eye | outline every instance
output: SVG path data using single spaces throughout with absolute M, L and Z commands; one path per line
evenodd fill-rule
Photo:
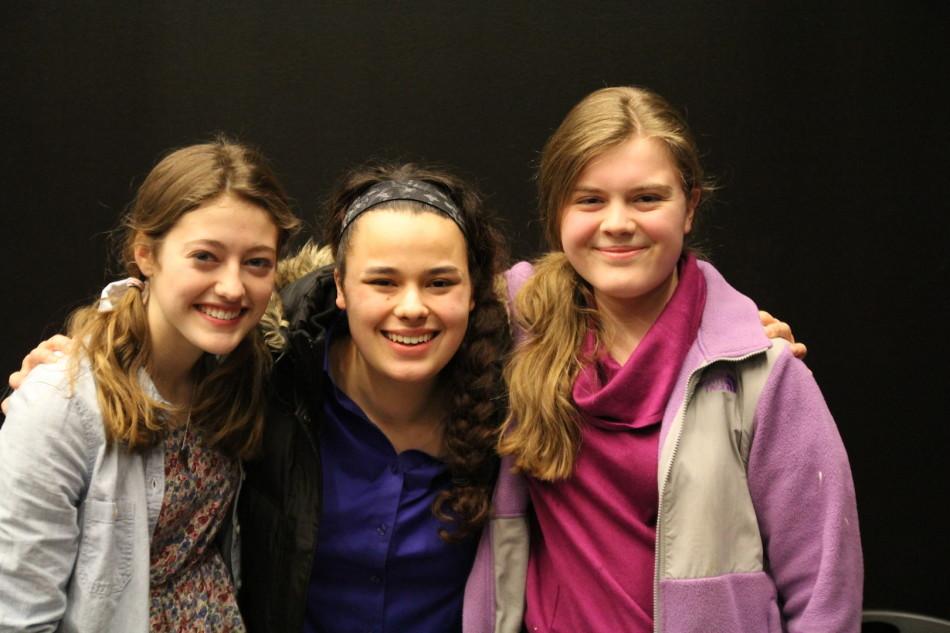
M 254 268 L 258 268 L 264 270 L 270 269 L 274 267 L 274 263 L 271 259 L 264 257 L 254 257 L 256 258 L 251 258 L 246 261 L 246 264 Z
M 430 286 L 440 289 L 446 289 L 455 286 L 458 282 L 455 280 L 443 278 L 438 278 L 430 281 Z
M 394 287 L 396 283 L 392 280 L 387 278 L 370 278 L 364 282 L 370 285 L 377 286 L 385 288 L 388 287 Z
M 586 195 L 578 198 L 575 202 L 575 204 L 585 206 L 590 206 L 600 204 L 603 202 L 603 199 L 597 196 Z
M 191 258 L 199 262 L 206 263 L 211 263 L 217 261 L 217 257 L 211 252 L 202 250 L 203 251 L 197 251 L 190 254 Z
M 666 200 L 666 197 L 661 194 L 654 192 L 647 192 L 636 195 L 632 200 L 633 204 L 637 204 L 650 206 L 654 206 Z

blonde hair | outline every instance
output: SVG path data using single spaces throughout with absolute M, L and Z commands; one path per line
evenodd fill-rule
M 184 214 L 225 193 L 240 197 L 268 212 L 278 229 L 279 250 L 300 224 L 291 209 L 286 194 L 262 155 L 248 147 L 220 137 L 209 143 L 191 146 L 171 152 L 152 169 L 141 185 L 117 233 L 118 258 L 127 275 L 143 278 L 134 258 L 134 247 L 145 242 L 155 252 L 168 232 Z M 67 330 L 76 343 L 72 358 L 72 377 L 76 376 L 82 359 L 87 362 L 96 383 L 98 400 L 108 441 L 120 443 L 135 451 L 156 445 L 177 409 L 150 396 L 143 388 L 139 376 L 147 367 L 152 352 L 143 293 L 129 289 L 109 312 L 99 312 L 95 304 L 77 310 L 69 319 Z M 196 368 L 196 387 L 190 411 L 191 423 L 205 432 L 210 445 L 217 445 L 231 455 L 249 457 L 256 451 L 262 432 L 266 380 L 272 359 L 256 327 L 236 348 L 220 361 L 206 353 Z
M 714 189 L 704 176 L 697 146 L 682 116 L 661 96 L 640 87 L 609 87 L 591 93 L 573 107 L 543 148 L 538 174 L 539 205 L 548 245 L 555 251 L 536 261 L 534 274 L 521 289 L 515 301 L 515 318 L 526 335 L 506 368 L 510 408 L 499 442 L 500 454 L 514 456 L 516 468 L 541 480 L 564 479 L 572 474 L 580 439 L 580 429 L 571 390 L 582 366 L 592 361 L 579 355 L 586 332 L 592 328 L 600 341 L 602 324 L 592 301 L 592 288 L 577 274 L 561 250 L 560 229 L 562 209 L 581 172 L 594 158 L 634 137 L 655 138 L 665 145 L 680 174 L 687 199 L 699 189 L 703 201 Z

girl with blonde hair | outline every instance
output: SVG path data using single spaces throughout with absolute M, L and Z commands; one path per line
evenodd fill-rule
M 0 631 L 243 631 L 230 566 L 238 542 L 223 538 L 236 517 L 235 499 L 242 476 L 240 460 L 255 454 L 261 441 L 266 380 L 272 359 L 256 328 L 271 295 L 278 252 L 298 223 L 283 189 L 261 155 L 242 145 L 221 139 L 171 152 L 145 178 L 122 224 L 119 260 L 130 277 L 107 285 L 99 301 L 72 314 L 68 330 L 77 343 L 67 359 L 35 369 L 11 399 L 0 434 Z
M 853 486 L 847 457 L 834 422 L 808 369 L 780 342 L 763 336 L 754 304 L 731 287 L 711 265 L 698 259 L 683 245 L 711 188 L 686 122 L 663 98 L 643 88 L 613 87 L 591 93 L 571 110 L 544 148 L 539 171 L 540 206 L 551 252 L 532 266 L 519 264 L 508 275 L 509 285 L 519 289 L 514 308 L 522 339 L 507 370 L 511 411 L 500 441 L 500 451 L 525 475 L 535 518 L 528 561 L 525 623 L 528 631 L 645 632 L 859 631 L 862 564 Z

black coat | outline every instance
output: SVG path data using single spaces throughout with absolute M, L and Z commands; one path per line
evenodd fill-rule
M 340 312 L 335 305 L 335 290 L 331 268 L 322 268 L 300 279 L 282 292 L 286 314 L 288 344 L 283 354 L 276 359 L 272 376 L 261 455 L 245 464 L 246 477 L 239 496 L 239 514 L 242 545 L 240 605 L 249 633 L 294 633 L 302 631 L 306 608 L 306 595 L 316 549 L 320 512 L 322 480 L 319 446 L 319 430 L 322 424 L 322 396 L 325 380 L 322 368 L 327 331 Z

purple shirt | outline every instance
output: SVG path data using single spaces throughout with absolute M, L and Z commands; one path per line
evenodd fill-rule
M 397 454 L 387 438 L 333 382 L 328 368 L 330 344 L 324 362 L 325 373 L 324 422 L 320 437 L 323 478 L 323 501 L 316 554 L 308 592 L 305 632 L 310 633 L 393 633 L 406 631 L 442 633 L 461 630 L 462 594 L 474 557 L 477 539 L 471 538 L 460 544 L 448 544 L 437 535 L 442 524 L 432 515 L 431 506 L 438 492 L 450 486 L 450 476 L 444 463 L 420 451 L 410 450 Z M 331 342 L 336 326 L 327 337 Z
M 655 534 L 658 503 L 657 476 L 660 422 L 684 358 L 698 331 L 705 300 L 705 283 L 692 256 L 681 262 L 680 279 L 672 298 L 623 366 L 595 349 L 595 337 L 589 332 L 582 351 L 598 360 L 582 369 L 575 382 L 572 395 L 581 417 L 581 446 L 571 478 L 553 483 L 528 478 L 528 486 L 536 516 L 528 568 L 525 624 L 529 632 L 563 631 L 649 633 L 653 627 L 653 589 Z

